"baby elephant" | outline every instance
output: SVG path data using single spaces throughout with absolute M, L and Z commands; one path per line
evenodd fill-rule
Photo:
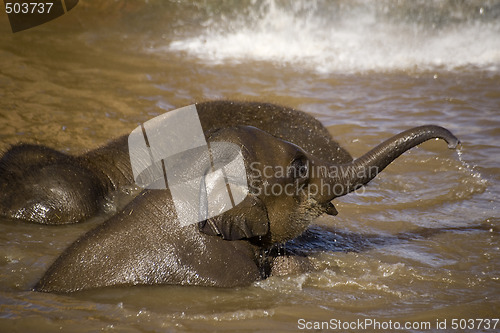
M 239 148 L 245 168 L 247 181 L 245 198 L 229 210 L 199 222 L 185 225 L 179 221 L 179 205 L 175 206 L 171 189 L 145 189 L 120 212 L 73 243 L 52 265 L 34 288 L 39 291 L 52 292 L 69 292 L 112 285 L 171 284 L 229 287 L 247 285 L 281 269 L 283 258 L 266 258 L 264 254 L 273 244 L 286 242 L 302 234 L 315 218 L 325 213 L 335 215 L 336 211 L 331 201 L 366 184 L 396 158 L 409 149 L 431 138 L 443 138 L 453 149 L 459 142 L 447 129 L 431 125 L 414 128 L 394 136 L 354 161 L 349 154 L 338 145 L 320 123 L 302 112 L 270 104 L 218 101 L 196 104 L 201 124 L 208 144 L 212 149 L 209 157 L 215 165 L 223 165 L 234 158 L 234 151 L 216 147 L 225 147 L 217 143 L 228 143 Z M 89 209 L 79 215 L 80 205 L 69 204 L 66 213 L 74 221 L 81 220 L 97 211 L 102 199 L 107 192 L 133 180 L 131 166 L 125 161 L 128 157 L 127 142 L 122 138 L 107 146 L 78 157 L 72 157 L 38 146 L 17 146 L 5 154 L 0 165 L 2 187 L 7 190 L 9 182 L 20 182 L 24 176 L 32 183 L 38 180 L 31 169 L 38 165 L 49 177 L 50 173 L 72 193 L 50 192 L 50 180 L 44 179 L 40 188 L 48 190 L 38 202 L 40 208 L 51 201 L 54 208 L 61 198 L 77 196 L 82 204 L 90 197 Z M 59 219 L 33 208 L 36 198 L 23 202 L 30 212 L 15 214 L 10 201 L 2 197 L 2 212 L 11 217 L 38 222 L 53 223 Z M 196 172 L 208 157 L 200 154 L 182 172 L 188 175 Z M 29 153 L 25 161 L 21 158 L 23 149 Z M 68 177 L 83 174 L 86 178 Z

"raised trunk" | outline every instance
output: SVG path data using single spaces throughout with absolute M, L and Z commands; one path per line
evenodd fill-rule
M 333 198 L 342 196 L 357 189 L 370 181 L 390 163 L 406 151 L 430 139 L 437 138 L 443 139 L 447 142 L 450 149 L 454 149 L 459 144 L 459 140 L 449 131 L 443 127 L 432 125 L 426 125 L 407 130 L 385 141 L 359 158 L 348 164 L 333 166 L 336 175 L 331 179 L 334 185 L 333 192 Z

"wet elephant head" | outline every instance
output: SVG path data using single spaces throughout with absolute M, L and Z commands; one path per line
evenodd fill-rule
M 345 195 L 366 184 L 395 159 L 407 150 L 431 138 L 443 138 L 448 144 L 449 148 L 454 148 L 458 143 L 458 139 L 447 130 L 439 126 L 427 125 L 405 131 L 387 140 L 364 155 L 350 163 L 342 164 L 333 164 L 320 160 L 292 143 L 276 138 L 269 134 L 254 127 L 243 126 L 220 130 L 210 135 L 209 141 L 214 142 L 220 141 L 234 143 L 241 147 L 247 173 L 248 193 L 244 200 L 228 211 L 199 223 L 199 228 L 203 233 L 220 236 L 226 240 L 249 239 L 258 245 L 268 245 L 288 241 L 302 234 L 313 219 L 325 213 L 332 215 L 338 214 L 331 202 L 334 198 Z

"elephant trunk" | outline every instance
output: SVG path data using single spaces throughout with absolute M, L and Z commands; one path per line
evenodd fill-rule
M 334 170 L 334 175 L 330 178 L 333 186 L 333 190 L 331 194 L 332 198 L 339 197 L 353 191 L 369 182 L 380 172 L 394 160 L 406 151 L 430 139 L 437 138 L 444 139 L 448 144 L 448 148 L 453 149 L 459 144 L 459 140 L 449 131 L 443 127 L 432 125 L 426 125 L 413 128 L 396 135 L 380 144 L 359 158 L 348 164 L 338 165 L 333 166 Z

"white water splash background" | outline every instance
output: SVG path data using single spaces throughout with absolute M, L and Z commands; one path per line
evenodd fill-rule
M 343 73 L 402 70 L 407 71 L 431 70 L 438 67 L 450 70 L 465 69 L 472 67 L 495 71 L 500 68 L 500 1 L 494 1 L 344 1 L 286 1 L 269 0 L 244 2 L 229 9 L 219 7 L 207 9 L 208 18 L 201 22 L 201 29 L 189 35 L 178 36 L 167 46 L 159 47 L 165 51 L 184 52 L 209 64 L 218 64 L 230 62 L 241 63 L 251 60 L 272 62 L 281 65 L 297 66 L 320 73 L 338 72 Z

